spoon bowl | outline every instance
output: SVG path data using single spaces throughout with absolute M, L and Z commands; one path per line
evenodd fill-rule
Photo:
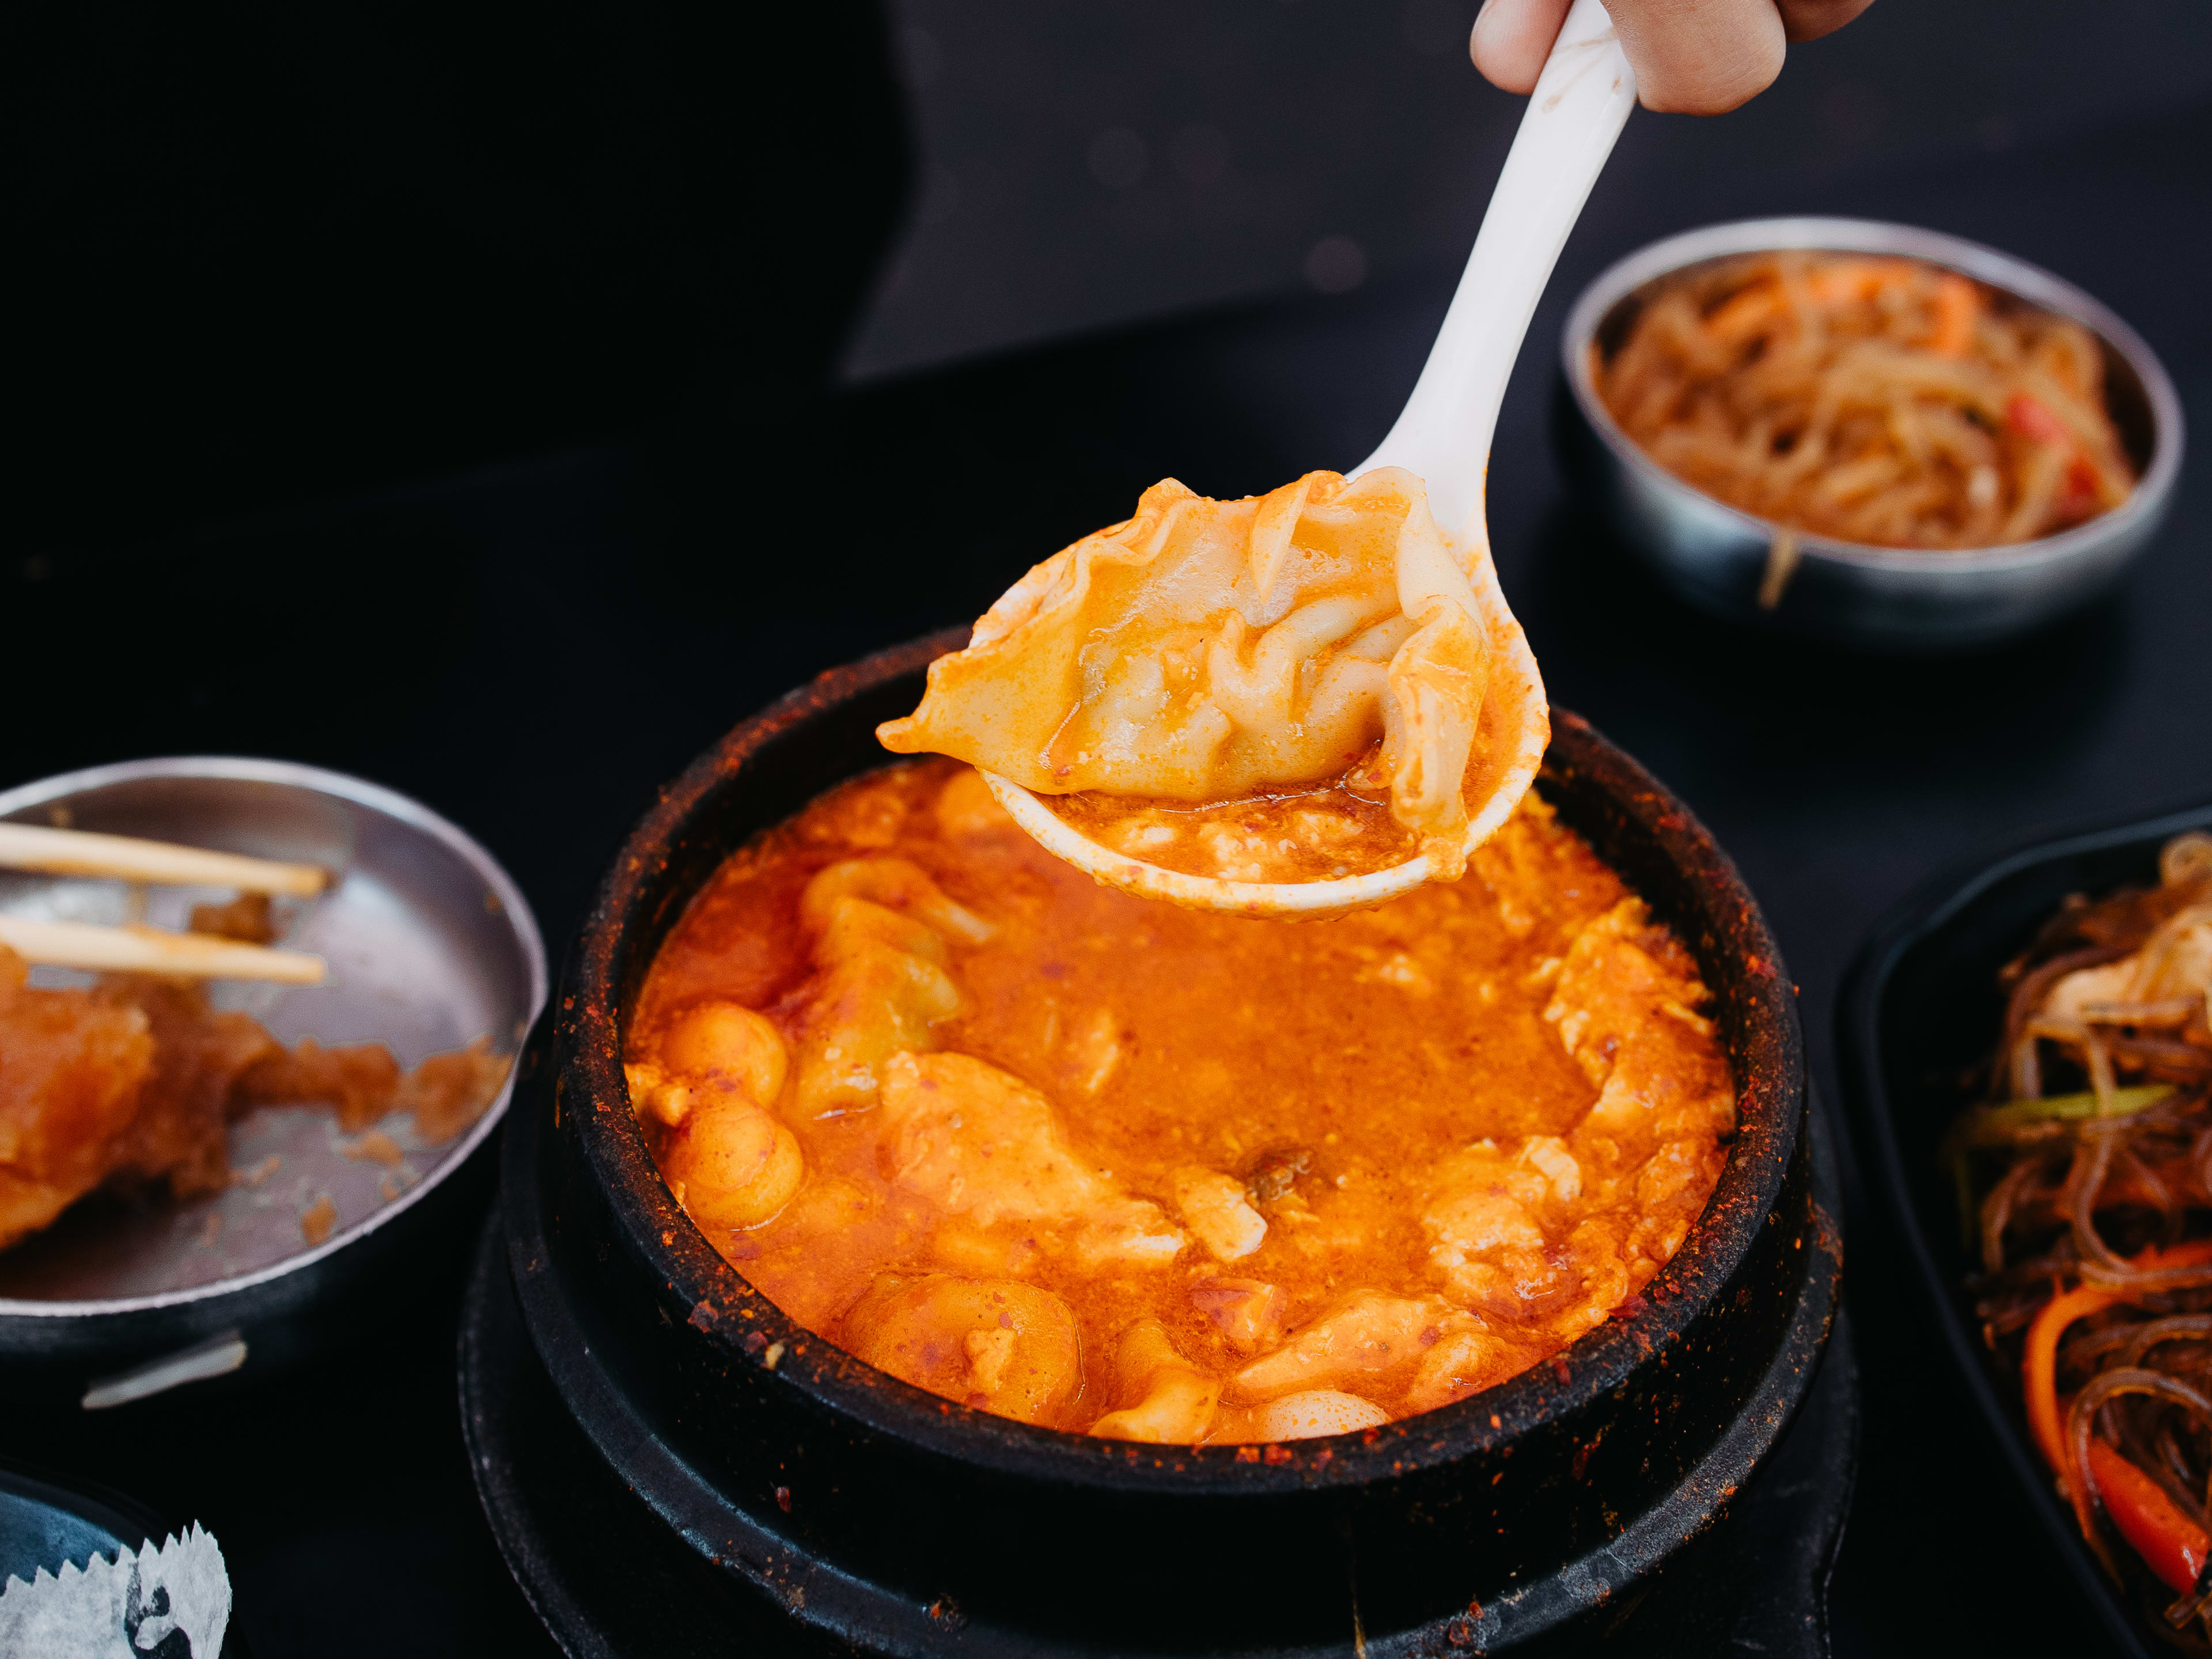
M 1237 881 L 1177 871 L 1150 863 L 1089 839 L 1030 790 L 994 774 L 982 770 L 983 781 L 1023 830 L 1054 855 L 1103 882 L 1141 896 L 1184 906 L 1280 920 L 1321 920 L 1384 902 L 1412 890 L 1431 878 L 1431 860 L 1426 854 L 1383 869 L 1334 879 L 1298 883 Z M 1468 574 L 1492 651 L 1490 673 L 1478 718 L 1477 739 L 1462 787 L 1471 810 L 1464 845 L 1469 853 L 1495 833 L 1516 805 L 1536 775 L 1551 738 L 1548 706 L 1540 675 L 1523 631 L 1506 604 L 1486 548 L 1477 554 Z

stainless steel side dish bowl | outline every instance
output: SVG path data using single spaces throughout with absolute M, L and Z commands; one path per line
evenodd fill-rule
M 2169 508 L 2181 466 L 2185 434 L 2179 401 L 2166 371 L 2137 334 L 2100 301 L 2052 274 L 2011 256 L 1955 236 L 1904 225 L 1844 218 L 1799 217 L 1745 221 L 1703 228 L 1657 241 L 1611 266 L 1583 292 L 1571 310 L 1562 337 L 1559 438 L 1573 483 L 1614 534 L 1672 590 L 1698 608 L 1729 619 L 1879 651 L 1929 653 L 1979 647 L 2028 632 L 2083 605 L 2110 586 L 2154 536 Z M 1601 376 L 1652 299 L 1667 285 L 1728 261 L 1787 250 L 1905 258 L 1968 277 L 2027 306 L 2086 326 L 2101 349 L 2105 409 L 2137 483 L 2124 502 L 2071 527 L 2026 542 L 1959 550 L 1880 546 L 1831 538 L 1742 512 L 1669 472 L 1625 431 L 1600 392 Z

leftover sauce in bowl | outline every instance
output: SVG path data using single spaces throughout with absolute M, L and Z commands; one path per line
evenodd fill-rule
M 1056 1428 L 1167 1443 L 1270 1441 L 1353 1431 L 1447 1404 L 1535 1364 L 1608 1316 L 1676 1251 L 1717 1181 L 1735 1116 L 1731 1079 L 1689 955 L 1613 873 L 1533 794 L 1471 860 L 1467 876 L 1342 918 L 1291 926 L 1150 902 L 1097 883 L 1030 842 L 969 768 L 939 759 L 886 769 L 842 786 L 735 854 L 694 900 L 651 968 L 627 1038 L 631 1099 L 674 1195 L 726 1257 L 796 1322 L 893 1375 L 968 1406 Z
M 1086 838 L 1147 863 L 1188 873 L 1244 882 L 1320 881 L 1364 874 L 1402 864 L 1419 854 L 1419 838 L 1395 820 L 1387 799 L 1356 790 L 1349 776 L 1334 783 L 1205 805 L 1083 793 L 1042 797 L 1047 808 Z
M 373 1127 L 405 1111 L 422 1145 L 438 1147 L 457 1138 L 498 1098 L 512 1060 L 492 1053 L 487 1037 L 404 1071 L 380 1043 L 324 1046 L 311 1036 L 287 1048 L 248 1013 L 213 1007 L 204 982 L 130 973 L 102 974 L 83 989 L 31 986 L 27 963 L 0 945 L 0 1250 L 46 1228 L 72 1206 L 104 1188 L 131 1202 L 164 1194 L 179 1203 L 220 1193 L 231 1185 L 258 1186 L 273 1170 L 233 1169 L 229 1126 L 264 1107 L 332 1106 L 342 1133 L 362 1135 L 345 1154 L 387 1166 L 378 1197 L 388 1203 L 404 1191 L 400 1145 Z M 264 896 L 194 908 L 192 932 L 265 944 L 276 937 Z M 321 1245 L 337 1219 L 333 1199 L 323 1193 L 300 1217 L 304 1245 Z M 215 1216 L 205 1238 L 211 1246 L 222 1224 Z

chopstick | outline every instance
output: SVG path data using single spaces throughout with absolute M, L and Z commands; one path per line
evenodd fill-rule
M 31 963 L 94 970 L 137 972 L 185 977 L 260 981 L 305 985 L 320 983 L 326 977 L 326 963 L 318 956 L 250 945 L 215 935 L 172 933 L 144 927 L 108 927 L 0 916 L 0 943 Z
M 303 985 L 322 983 L 328 971 L 321 957 L 301 952 L 275 950 L 210 934 L 174 933 L 135 925 L 119 927 L 0 916 L 0 943 L 31 963 L 94 970 L 138 972 L 185 977 L 262 981 Z M 0 823 L 0 867 L 158 884 L 225 888 L 239 891 L 311 897 L 330 885 L 331 873 L 319 866 L 276 861 L 132 837 Z
M 161 884 L 219 887 L 241 891 L 312 896 L 330 885 L 330 872 L 319 866 L 270 860 L 131 837 L 12 823 L 0 823 L 0 867 Z

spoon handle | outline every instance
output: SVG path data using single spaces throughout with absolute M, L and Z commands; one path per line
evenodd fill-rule
M 1510 374 L 1555 261 L 1637 99 L 1635 78 L 1601 0 L 1575 0 L 1531 95 L 1445 319 L 1408 403 L 1379 448 L 1353 474 L 1382 465 L 1403 466 L 1425 478 L 1435 520 L 1465 547 L 1480 545 L 1484 536 L 1484 487 L 1490 447 Z

